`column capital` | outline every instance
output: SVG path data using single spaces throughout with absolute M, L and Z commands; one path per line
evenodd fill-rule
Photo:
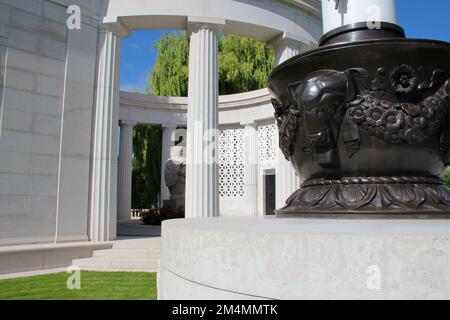
M 186 29 L 189 35 L 192 33 L 197 31 L 201 29 L 207 29 L 213 31 L 217 33 L 222 32 L 224 28 L 226 23 L 226 19 L 216 18 L 204 17 L 192 16 L 188 16 L 186 25 Z
M 256 121 L 252 120 L 247 120 L 249 121 L 244 121 L 240 122 L 240 125 L 244 127 L 245 128 L 249 127 L 256 128 L 257 128 L 258 125 L 257 125 Z
M 304 46 L 310 44 L 310 42 L 308 39 L 299 37 L 288 32 L 283 32 L 283 33 L 273 38 L 266 43 L 267 46 L 274 49 L 281 46 L 294 46 L 299 48 L 299 49 Z
M 175 129 L 178 127 L 178 124 L 163 123 L 162 125 L 161 123 L 161 126 L 162 128 Z
M 136 121 L 126 120 L 120 120 L 119 123 L 121 127 L 124 126 L 133 126 L 137 125 L 137 122 Z
M 121 37 L 129 37 L 131 33 L 130 32 L 127 26 L 117 17 L 105 17 L 101 23 L 99 23 L 99 27 L 101 31 L 110 32 L 111 32 Z

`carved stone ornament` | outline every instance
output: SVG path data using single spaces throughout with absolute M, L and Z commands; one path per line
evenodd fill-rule
M 419 177 L 371 177 L 361 178 L 353 177 L 336 180 L 314 179 L 306 181 L 299 190 L 292 195 L 287 201 L 287 207 L 305 212 L 324 211 L 342 212 L 379 213 L 383 211 L 400 213 L 431 212 L 438 212 L 450 206 L 450 192 L 440 179 Z
M 279 130 L 279 145 L 286 159 L 291 162 L 304 183 L 286 202 L 286 207 L 276 211 L 278 215 L 310 213 L 431 214 L 450 214 L 450 190 L 438 177 L 446 165 L 450 165 L 450 59 L 445 60 L 444 56 L 450 57 L 450 44 L 403 39 L 382 39 L 356 43 L 325 46 L 300 56 L 278 67 L 270 76 L 269 87 L 273 95 L 272 101 Z

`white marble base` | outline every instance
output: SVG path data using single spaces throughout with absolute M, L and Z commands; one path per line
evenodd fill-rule
M 256 298 L 279 299 L 450 299 L 450 220 L 358 220 L 250 218 L 209 218 L 164 221 L 162 231 L 161 259 L 158 277 L 158 299 L 247 299 Z

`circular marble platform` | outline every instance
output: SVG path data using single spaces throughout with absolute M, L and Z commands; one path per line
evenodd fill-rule
M 450 299 L 450 220 L 429 220 L 307 219 L 256 218 L 218 218 L 177 220 L 165 221 L 162 228 L 161 257 L 158 276 L 158 299 L 385 299 Z

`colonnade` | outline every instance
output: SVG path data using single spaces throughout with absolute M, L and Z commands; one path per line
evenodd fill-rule
M 218 131 L 219 127 L 218 78 L 218 34 L 225 23 L 225 20 L 189 18 L 187 28 L 190 39 L 188 118 L 187 155 L 186 199 L 186 217 L 190 218 L 207 217 L 219 216 L 218 171 Z M 118 179 L 118 221 L 125 221 L 130 219 L 131 205 L 131 182 L 132 168 L 131 164 L 132 150 L 132 128 L 136 123 L 121 121 L 120 126 L 119 168 Z M 258 215 L 258 173 L 257 126 L 252 120 L 247 123 L 241 123 L 245 133 L 245 196 L 248 203 L 247 212 L 241 213 L 247 215 Z M 299 186 L 299 181 L 291 165 L 278 149 L 276 172 L 276 199 L 278 208 L 282 206 L 284 202 Z M 301 42 L 286 34 L 270 41 L 267 45 L 274 49 L 277 65 L 301 52 Z M 168 160 L 170 148 L 174 143 L 175 125 L 168 125 L 162 124 L 163 132 L 162 155 L 162 166 Z M 166 200 L 170 196 L 162 174 L 161 185 L 161 201 Z

